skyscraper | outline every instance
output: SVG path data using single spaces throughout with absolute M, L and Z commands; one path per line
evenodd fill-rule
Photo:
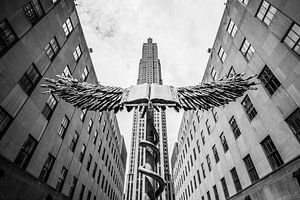
M 145 176 L 139 173 L 138 172 L 138 167 L 143 165 L 145 161 L 145 149 L 139 146 L 139 141 L 145 139 L 146 123 L 146 118 L 141 118 L 141 113 L 136 108 L 133 117 L 132 140 L 130 154 L 129 170 L 127 178 L 126 190 L 125 199 L 128 200 L 133 199 L 140 200 L 145 199 L 144 192 L 145 194 Z M 149 83 L 153 83 L 162 84 L 161 68 L 160 61 L 158 57 L 157 43 L 152 43 L 152 39 L 148 38 L 148 42 L 143 44 L 142 54 L 142 58 L 139 64 L 139 70 L 137 84 Z M 154 111 L 154 124 L 156 129 L 160 136 L 160 140 L 158 146 L 160 153 L 160 162 L 157 166 L 157 171 L 165 180 L 167 184 L 165 190 L 159 198 L 162 199 L 171 199 L 172 197 L 171 193 L 170 178 L 168 155 L 167 137 L 166 122 L 166 116 L 165 111 L 160 110 L 160 112 Z

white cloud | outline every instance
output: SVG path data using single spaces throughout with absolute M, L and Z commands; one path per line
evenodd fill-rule
M 200 82 L 205 69 L 208 58 L 207 48 L 212 46 L 224 8 L 224 0 L 144 0 L 78 0 L 78 4 L 77 8 L 86 39 L 89 47 L 93 48 L 94 52 L 91 54 L 95 69 L 99 80 L 102 84 L 127 87 L 136 84 L 138 72 L 138 65 L 141 55 L 142 43 L 146 42 L 148 37 L 152 37 L 154 42 L 158 43 L 158 51 L 161 62 L 162 70 L 162 75 L 164 84 L 179 86 L 196 84 Z M 182 112 L 179 114 L 172 111 L 167 111 L 167 124 L 170 158 L 173 149 L 173 145 L 176 140 L 182 116 Z M 130 150 L 130 142 L 132 123 L 132 113 L 122 112 L 118 117 L 121 131 L 125 136 L 128 154 Z

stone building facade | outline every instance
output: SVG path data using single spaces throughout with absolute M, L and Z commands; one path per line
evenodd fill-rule
M 93 112 L 77 109 L 53 95 L 49 94 L 42 94 L 43 89 L 38 85 L 44 82 L 43 77 L 55 78 L 58 73 L 64 76 L 71 75 L 76 78 L 87 82 L 96 83 L 97 79 L 73 0 L 36 0 L 16 1 L 2 0 L 0 4 L 0 83 L 1 87 L 0 102 L 0 199 L 30 199 L 34 200 L 48 199 L 122 199 L 124 182 L 125 166 L 122 161 L 121 155 L 125 155 L 126 147 L 124 146 L 115 115 L 111 113 L 105 113 Z
M 299 13 L 300 5 L 298 0 L 228 0 L 226 6 L 208 62 L 202 82 L 208 82 L 237 73 L 256 74 L 261 84 L 257 86 L 257 90 L 248 91 L 245 95 L 236 101 L 225 106 L 206 111 L 185 112 L 182 121 L 178 136 L 178 154 L 173 171 L 176 199 L 182 200 L 193 199 L 209 200 L 228 199 L 249 200 L 300 199 L 300 75 L 300 17 Z

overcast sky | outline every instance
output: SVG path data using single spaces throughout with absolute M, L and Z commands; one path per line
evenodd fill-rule
M 225 6 L 225 0 L 76 0 L 77 8 L 79 16 L 89 48 L 93 48 L 93 52 L 91 55 L 98 79 L 101 84 L 108 85 L 126 87 L 136 84 L 138 75 L 138 68 L 139 60 L 142 55 L 142 44 L 146 42 L 148 37 L 152 37 L 154 43 L 158 43 L 158 52 L 161 63 L 163 83 L 167 85 L 182 86 L 189 85 L 193 85 L 201 81 L 208 59 L 207 49 L 212 47 Z M 169 157 L 171 157 L 173 146 L 176 140 L 183 112 L 179 113 L 168 109 L 167 114 L 168 147 L 169 149 Z M 117 115 L 121 132 L 125 137 L 128 156 L 130 152 L 131 134 L 133 113 L 124 111 Z

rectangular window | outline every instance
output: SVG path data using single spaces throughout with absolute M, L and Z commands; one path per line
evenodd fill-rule
M 196 153 L 195 148 L 193 148 L 194 159 L 196 162 L 197 157 L 196 159 Z
M 67 65 L 64 70 L 62 74 L 63 77 L 71 77 L 72 76 L 69 66 Z
M 227 75 L 227 78 L 231 78 L 235 76 L 236 74 L 236 72 L 233 66 L 232 65 Z
M 101 183 L 100 182 L 102 172 L 100 168 L 99 170 L 97 180 L 97 184 Z
M 247 5 L 249 1 L 250 0 L 239 0 L 244 6 L 248 6 Z
M 48 121 L 50 119 L 52 115 L 57 104 L 57 100 L 55 98 L 52 94 L 50 94 L 48 99 L 42 112 L 42 113 Z
M 221 141 L 225 154 L 227 152 L 229 148 L 225 137 L 223 131 L 220 136 L 220 141 Z
M 215 159 L 216 163 L 220 162 L 219 161 L 219 158 L 216 146 L 215 144 L 212 148 Z
M 214 108 L 212 108 L 211 111 L 215 122 L 219 121 L 218 120 L 218 116 L 217 111 L 216 112 Z
M 286 121 L 290 127 L 292 131 L 295 135 L 299 142 L 300 142 L 300 110 L 298 107 L 286 120 Z
M 28 96 L 30 95 L 38 83 L 41 78 L 41 76 L 39 72 L 35 66 L 36 65 L 32 64 L 19 81 L 19 85 L 24 91 Z
M 38 142 L 33 136 L 30 135 L 29 134 L 27 139 L 21 148 L 14 162 L 17 165 L 21 168 L 24 169 L 26 169 L 30 161 L 37 146 Z
M 94 134 L 93 141 L 94 146 L 95 145 L 97 140 L 98 135 L 98 131 L 96 130 Z
M 204 179 L 205 177 L 206 179 L 205 169 L 204 168 L 204 164 L 202 162 L 201 167 Z
M 78 141 L 79 136 L 77 132 L 75 130 L 75 133 L 72 139 L 70 146 L 70 150 L 73 152 L 74 152 Z
M 235 168 L 234 168 L 229 172 L 231 172 L 232 178 L 237 192 L 241 191 L 242 189 L 242 187 L 238 176 L 237 172 Z
M 224 195 L 226 199 L 229 198 L 229 194 L 226 182 L 224 176 L 221 180 L 222 187 L 223 189 Z
M 90 134 L 93 124 L 93 120 L 91 119 L 90 119 L 87 129 L 88 134 Z
M 275 92 L 280 86 L 281 85 L 279 81 L 275 76 L 267 65 L 263 68 L 263 69 L 261 73 L 259 74 L 258 79 L 260 79 L 266 89 L 267 89 L 271 96 L 272 95 L 275 93 Z
M 74 175 L 73 179 L 71 187 L 70 187 L 68 196 L 71 200 L 72 199 L 75 191 L 78 180 Z
M 15 44 L 17 40 L 17 36 L 15 34 L 13 30 L 6 19 L 5 19 L 1 21 L 0 22 L 0 57 L 3 54 L 11 47 Z
M 33 25 L 39 21 L 44 15 L 44 12 L 40 3 L 38 0 L 31 0 L 31 1 L 27 3 L 23 6 L 23 10 L 24 10 L 26 16 L 32 25 Z
M 286 35 L 283 41 L 284 41 L 284 43 L 288 45 L 293 51 L 299 55 L 300 55 L 300 26 L 294 22 Z
M 83 121 L 86 115 L 87 111 L 87 109 L 83 109 L 82 111 L 81 109 L 80 117 L 81 121 Z
M 284 163 L 272 140 L 270 136 L 267 136 L 261 143 L 261 144 L 269 162 L 273 170 L 274 170 L 279 167 L 283 165 Z
M 234 117 L 233 115 L 232 117 L 229 121 L 229 123 L 233 132 L 235 139 L 237 139 L 241 134 L 240 130 Z
M 211 171 L 211 161 L 209 155 L 207 155 L 206 158 L 207 163 L 209 171 Z
M 195 174 L 193 177 L 195 190 L 197 189 L 197 186 Z
M 202 129 L 201 134 L 201 136 L 203 145 L 205 145 L 205 137 Z
M 55 56 L 58 52 L 60 47 L 59 47 L 56 37 L 52 38 L 48 44 L 47 44 L 45 48 L 44 48 L 47 55 L 50 60 L 53 60 Z
M 98 150 L 97 148 L 98 153 L 100 153 L 102 145 L 102 141 L 103 140 L 99 139 Z
M 214 81 L 216 80 L 217 73 L 214 67 L 212 67 L 211 72 L 211 76 Z
M 95 178 L 97 167 L 97 163 L 95 161 L 94 166 L 92 176 L 94 178 Z
M 199 155 L 200 153 L 200 146 L 199 141 L 198 139 L 196 143 L 197 144 L 197 148 Z
M 82 53 L 81 50 L 80 46 L 78 45 L 75 49 L 74 53 L 73 51 L 73 56 L 76 62 L 78 61 Z
M 231 18 L 227 27 L 227 32 L 233 37 L 234 37 L 238 29 L 236 25 L 232 20 Z
M 254 54 L 255 50 L 246 38 L 243 41 L 243 42 L 240 49 L 241 52 L 248 62 L 249 62 Z
M 271 21 L 277 10 L 276 8 L 269 3 L 267 1 L 263 0 L 259 9 L 256 16 L 257 16 L 258 20 L 259 19 L 267 25 L 269 25 Z
M 83 161 L 86 150 L 86 146 L 83 144 L 79 157 L 79 160 L 82 164 L 82 160 Z
M 82 185 L 79 196 L 79 200 L 82 200 L 84 195 L 85 187 L 85 186 L 83 183 Z
M 218 52 L 218 55 L 222 62 L 224 62 L 227 56 L 225 51 L 223 47 L 221 45 Z
M 243 159 L 247 170 L 251 181 L 253 183 L 257 181 L 258 179 L 259 181 L 259 178 L 256 170 L 251 158 L 249 154 Z
M 48 179 L 50 174 L 55 161 L 55 160 L 54 156 L 49 153 L 48 156 L 48 157 L 45 162 L 41 171 L 40 176 L 39 174 L 39 178 L 42 182 L 46 183 Z
M 64 22 L 62 26 L 66 36 L 69 36 L 73 29 L 73 26 L 70 18 L 68 18 L 65 23 Z
M 253 119 L 257 114 L 257 112 L 250 99 L 248 95 L 246 95 L 241 104 L 242 104 L 243 107 L 251 122 Z
M 201 184 L 201 182 L 200 171 L 198 170 L 197 169 L 197 173 L 199 184 Z
M 219 200 L 219 197 L 216 185 L 214 185 L 213 188 L 215 199 L 215 200 Z
M 191 156 L 190 154 L 190 158 L 191 166 L 193 166 L 192 154 Z
M 12 123 L 13 119 L 0 105 L 0 139 L 2 138 L 10 125 Z
M 209 122 L 208 124 L 208 120 L 207 118 L 206 122 L 205 122 L 208 134 L 209 136 L 211 134 L 210 127 Z
M 81 73 L 81 79 L 82 81 L 86 81 L 87 77 L 88 77 L 89 73 L 87 66 L 84 68 L 82 75 Z
M 62 120 L 58 131 L 58 135 L 62 138 L 64 138 L 65 134 L 69 124 L 69 120 L 67 116 L 65 115 Z
M 90 200 L 91 196 L 91 191 L 90 190 L 88 191 L 87 200 Z
M 89 171 L 92 161 L 92 156 L 90 153 L 89 156 L 87 163 L 86 170 Z
M 211 200 L 210 192 L 208 190 L 207 192 L 207 199 L 210 200 Z
M 60 176 L 59 174 L 59 179 L 56 186 L 56 190 L 59 192 L 61 192 L 66 178 L 68 171 L 65 167 L 63 167 Z

